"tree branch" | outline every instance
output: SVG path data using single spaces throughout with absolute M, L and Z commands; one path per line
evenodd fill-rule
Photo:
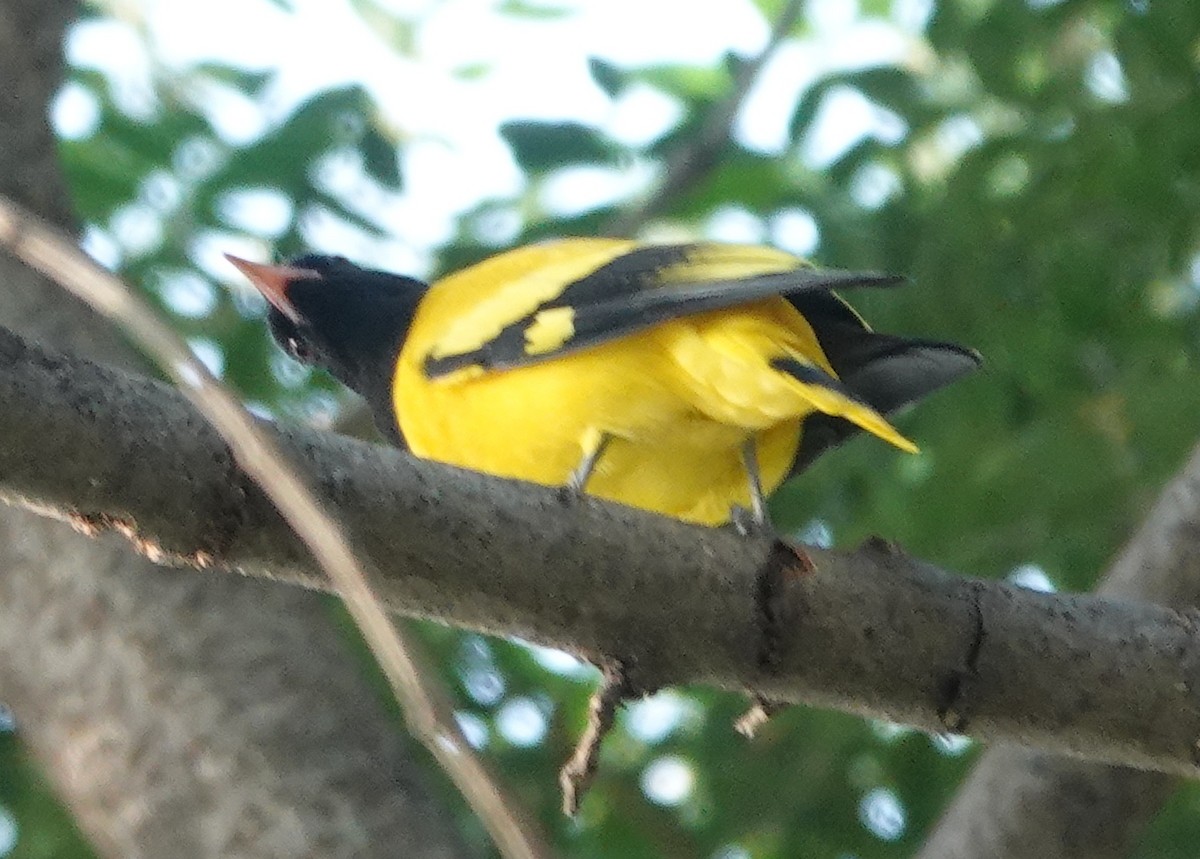
M 605 235 L 622 236 L 631 235 L 649 220 L 667 209 L 680 194 L 694 187 L 718 162 L 721 151 L 730 140 L 732 124 L 762 69 L 795 24 L 803 8 L 801 0 L 788 0 L 774 23 L 767 43 L 757 55 L 738 66 L 730 92 L 711 108 L 700 130 L 684 144 L 670 154 L 663 170 L 663 180 L 640 204 L 615 216 L 602 230 Z
M 960 579 L 874 542 L 853 553 L 808 549 L 817 572 L 806 575 L 780 546 L 592 500 L 565 505 L 556 490 L 496 479 L 411 458 L 398 451 L 303 429 L 278 434 L 289 455 L 309 464 L 318 493 L 353 534 L 385 603 L 393 610 L 499 634 L 517 635 L 592 657 L 619 659 L 638 688 L 696 682 L 881 717 L 935 731 L 953 728 L 985 740 L 1008 741 L 1059 753 L 1194 776 L 1200 726 L 1200 641 L 1192 615 L 1157 606 L 1085 596 L 1042 594 L 1000 583 Z M 158 560 L 233 568 L 322 588 L 326 581 L 265 498 L 232 468 L 227 450 L 178 393 L 160 384 L 72 358 L 51 356 L 7 334 L 0 336 L 0 491 L 6 498 L 71 520 L 84 529 L 116 528 Z
M 1164 774 L 1058 758 L 1028 750 L 997 748 L 984 754 L 932 832 L 920 854 L 921 859 L 971 856 L 1020 859 L 1032 855 L 1053 859 L 1117 859 L 1126 855 L 1139 833 L 1177 786 L 1177 780 Z M 1166 487 L 1143 524 L 1112 565 L 1097 590 L 1105 596 L 1143 599 L 1174 606 L 1194 606 L 1200 602 L 1200 452 L 1198 446 L 1183 469 Z

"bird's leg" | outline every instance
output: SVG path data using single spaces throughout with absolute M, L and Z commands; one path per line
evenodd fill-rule
M 577 498 L 584 494 L 587 484 L 593 473 L 598 462 L 612 439 L 611 434 L 599 432 L 597 441 L 584 455 L 569 477 L 565 488 L 571 496 Z
M 742 462 L 745 470 L 750 492 L 750 506 L 748 510 L 736 505 L 731 509 L 731 520 L 736 530 L 745 537 L 758 533 L 769 533 L 772 529 L 768 514 L 757 454 L 757 438 L 751 435 L 743 443 L 740 450 Z
M 741 454 L 749 485 L 751 501 L 751 512 L 754 522 L 760 526 L 769 524 L 767 511 L 757 454 L 757 439 L 752 435 L 742 445 Z

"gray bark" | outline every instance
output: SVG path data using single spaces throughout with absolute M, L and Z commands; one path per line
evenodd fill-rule
M 1033 855 L 1054 859 L 1113 859 L 1127 855 L 1141 831 L 1179 784 L 1176 778 L 1163 774 L 1061 759 L 1024 750 L 1000 747 L 985 753 L 929 837 L 921 853 L 921 859 L 988 857 L 1020 859 Z M 1137 534 L 1132 538 L 1108 572 L 1097 591 L 1106 595 L 1150 600 L 1172 606 L 1195 606 L 1200 600 L 1200 448 L 1164 491 Z
M 950 729 L 1061 753 L 1195 776 L 1200 722 L 1200 637 L 1192 614 L 1160 606 L 1081 595 L 1052 595 L 951 575 L 876 542 L 852 553 L 808 550 L 817 572 L 805 572 L 805 560 L 767 539 L 749 539 L 587 499 L 567 504 L 558 490 L 510 482 L 418 460 L 392 449 L 305 429 L 287 429 L 279 439 L 350 533 L 384 601 L 395 610 L 495 633 L 520 636 L 596 658 L 621 660 L 636 687 L 694 682 L 759 692 L 773 700 L 802 701 L 938 730 Z M 153 556 L 185 565 L 229 567 L 321 588 L 328 585 L 262 494 L 239 478 L 219 440 L 177 392 L 161 384 L 69 357 L 47 355 L 6 334 L 0 339 L 0 438 L 0 495 L 97 530 L 116 528 Z
M 59 524 L 17 509 L 0 509 L 0 699 L 13 708 L 22 738 L 100 853 L 116 857 L 301 856 L 462 856 L 466 849 L 444 811 L 428 795 L 424 777 L 329 622 L 327 606 L 316 595 L 237 577 L 209 579 L 153 567 L 116 539 L 90 540 Z M 72 227 L 69 199 L 55 161 L 56 146 L 45 119 L 48 101 L 60 81 L 62 32 L 78 8 L 65 0 L 7 0 L 0 16 L 0 191 L 61 226 Z M 0 323 L 27 335 L 112 362 L 131 361 L 112 331 L 74 301 L 9 258 L 0 256 Z

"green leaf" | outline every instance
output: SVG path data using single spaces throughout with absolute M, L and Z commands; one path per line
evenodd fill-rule
M 617 149 L 600 131 L 592 127 L 574 122 L 510 121 L 501 125 L 500 134 L 510 147 L 517 162 L 526 172 L 535 173 L 570 164 L 583 163 L 610 163 L 616 159 Z
M 597 57 L 589 57 L 587 61 L 590 74 L 598 86 L 610 97 L 615 97 L 626 85 L 628 78 L 628 74 L 615 65 Z
M 359 146 L 364 158 L 364 168 L 367 173 L 389 188 L 398 189 L 402 186 L 399 157 L 394 141 L 384 137 L 375 127 L 367 128 Z

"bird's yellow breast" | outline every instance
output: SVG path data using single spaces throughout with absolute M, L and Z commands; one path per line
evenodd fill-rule
M 740 451 L 745 440 L 756 437 L 763 487 L 769 493 L 786 477 L 798 447 L 801 421 L 812 409 L 769 363 L 773 357 L 800 354 L 832 373 L 807 322 L 785 299 L 770 298 L 742 307 L 671 320 L 610 342 L 513 369 L 492 371 L 470 366 L 431 380 L 427 374 L 425 359 L 473 348 L 560 290 L 563 284 L 627 252 L 633 243 L 602 240 L 579 240 L 507 253 L 433 285 L 423 299 L 398 362 L 393 384 L 394 402 L 407 443 L 417 455 L 489 473 L 551 485 L 563 485 L 583 458 L 605 435 L 612 438 L 586 488 L 590 494 L 704 524 L 726 522 L 732 505 L 749 504 L 749 486 Z

